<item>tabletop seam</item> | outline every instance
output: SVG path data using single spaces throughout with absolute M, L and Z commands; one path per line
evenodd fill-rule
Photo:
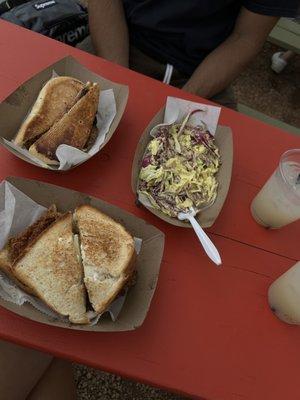
M 221 234 L 210 231 L 208 232 L 211 233 L 211 234 L 226 239 L 245 245 L 249 247 L 257 249 L 274 255 L 282 257 L 288 259 L 292 261 L 300 261 L 296 258 L 295 258 L 282 254 L 269 250 L 263 248 L 256 245 L 244 242 L 240 240 L 229 237 L 226 236 Z

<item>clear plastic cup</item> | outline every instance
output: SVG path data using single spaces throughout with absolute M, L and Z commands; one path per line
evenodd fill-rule
M 275 281 L 272 284 L 269 288 L 268 293 L 268 298 L 269 304 L 272 310 L 278 318 L 287 323 L 300 325 L 300 262 L 299 262 L 291 268 L 282 275 Z
M 278 167 L 251 203 L 251 210 L 253 218 L 261 225 L 268 228 L 280 228 L 300 218 L 300 149 L 287 150 L 281 157 Z

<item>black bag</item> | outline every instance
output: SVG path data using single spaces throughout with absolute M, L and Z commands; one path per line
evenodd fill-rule
M 37 0 L 33 1 L 15 0 L 9 0 L 0 4 L 0 18 L 42 34 L 73 46 L 82 41 L 89 34 L 87 9 L 81 4 L 79 0 Z

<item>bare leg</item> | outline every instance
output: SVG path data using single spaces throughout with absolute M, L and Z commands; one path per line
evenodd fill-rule
M 295 54 L 293 51 L 289 50 L 287 51 L 285 51 L 281 56 L 281 58 L 288 62 Z
M 76 389 L 73 377 L 73 371 L 72 364 L 66 361 L 58 359 L 54 359 L 38 383 L 27 398 L 27 400 L 72 400 L 76 399 Z
M 0 400 L 24 400 L 40 379 L 49 366 L 52 360 L 51 356 L 26 348 L 14 345 L 6 342 L 0 341 Z

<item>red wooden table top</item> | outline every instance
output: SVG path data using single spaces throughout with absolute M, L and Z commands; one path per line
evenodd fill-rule
M 4 149 L 0 148 L 0 180 L 10 175 L 39 179 L 94 195 L 119 206 L 157 226 L 166 234 L 166 246 L 157 290 L 145 323 L 136 331 L 124 333 L 95 333 L 71 331 L 34 323 L 0 308 L 0 337 L 24 345 L 92 366 L 198 398 L 234 400 L 247 399 L 264 400 L 268 398 L 275 400 L 300 398 L 299 376 L 300 358 L 300 331 L 299 327 L 284 325 L 270 313 L 266 298 L 267 288 L 273 280 L 300 259 L 299 235 L 300 229 L 299 222 L 277 231 L 268 231 L 260 227 L 252 220 L 249 210 L 251 200 L 273 170 L 282 152 L 290 148 L 300 147 L 300 138 L 294 136 L 228 109 L 222 109 L 220 123 L 232 127 L 234 137 L 234 164 L 232 182 L 228 197 L 216 224 L 208 231 L 222 254 L 223 268 L 216 269 L 203 253 L 192 231 L 171 226 L 161 221 L 142 208 L 136 208 L 130 186 L 131 163 L 140 134 L 153 116 L 164 104 L 167 96 L 171 95 L 200 101 L 196 97 L 77 50 L 1 21 L 0 26 L 0 100 L 4 99 L 23 82 L 37 72 L 65 55 L 71 54 L 89 68 L 109 79 L 129 85 L 130 93 L 126 112 L 114 137 L 101 153 L 73 171 L 63 174 L 46 171 L 23 162 Z

